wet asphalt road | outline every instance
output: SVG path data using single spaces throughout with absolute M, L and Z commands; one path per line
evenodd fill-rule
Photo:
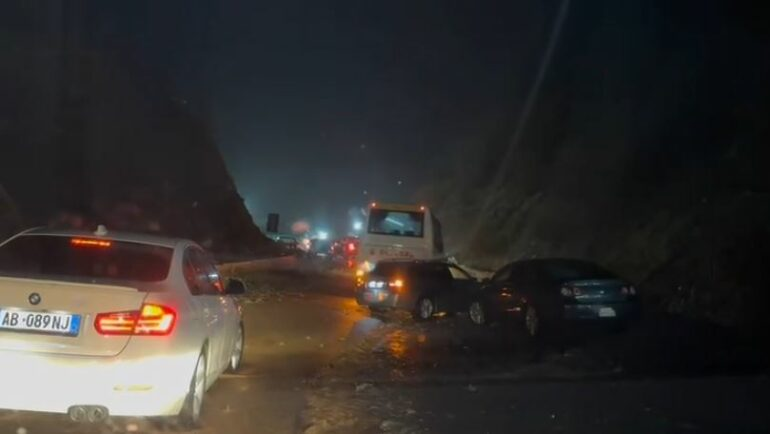
M 243 301 L 247 343 L 241 373 L 223 376 L 206 395 L 202 433 L 391 432 L 522 432 L 527 433 L 550 432 L 770 432 L 770 420 L 765 409 L 770 407 L 770 388 L 764 371 L 738 369 L 724 353 L 740 352 L 740 346 L 726 349 L 699 343 L 679 325 L 656 321 L 657 327 L 575 341 L 566 351 L 532 349 L 518 336 L 473 327 L 460 315 L 418 325 L 402 313 L 373 318 L 350 297 L 350 280 L 340 275 L 246 268 L 240 271 L 253 291 Z M 103 425 L 72 424 L 65 417 L 3 411 L 0 415 L 0 434 L 154 432 L 169 431 L 151 420 L 116 418 Z M 714 330 L 703 331 L 715 340 Z M 689 372 L 697 378 L 680 378 Z

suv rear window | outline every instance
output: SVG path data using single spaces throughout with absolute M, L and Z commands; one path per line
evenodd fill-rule
M 423 232 L 424 212 L 418 212 L 400 211 L 381 209 L 371 209 L 369 217 L 368 233 L 374 234 L 423 238 Z
M 442 263 L 422 263 L 415 267 L 414 272 L 415 277 L 416 277 L 430 281 L 452 281 L 452 276 L 447 265 Z
M 543 262 L 542 268 L 550 279 L 558 281 L 564 281 L 586 279 L 610 279 L 616 277 L 612 273 L 593 263 L 574 260 L 562 260 L 556 261 Z
M 392 277 L 396 275 L 405 275 L 412 269 L 411 264 L 407 263 L 385 262 L 379 262 L 372 271 L 371 274 L 382 277 L 387 278 Z
M 403 263 L 393 262 L 380 262 L 375 267 L 371 274 L 385 278 L 390 278 L 396 276 L 408 276 L 421 279 L 430 280 L 451 280 L 452 276 L 446 264 L 435 262 L 407 262 Z
M 92 280 L 96 279 L 147 282 L 156 282 L 164 280 L 168 275 L 173 252 L 172 248 L 145 244 L 94 238 L 36 235 L 28 235 L 15 238 L 0 247 L 0 275 L 53 278 L 58 277 Z

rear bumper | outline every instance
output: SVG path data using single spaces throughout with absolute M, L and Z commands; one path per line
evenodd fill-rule
M 356 299 L 359 305 L 383 308 L 396 308 L 399 303 L 399 295 L 386 291 L 379 290 L 359 289 L 356 294 Z
M 111 416 L 171 416 L 179 413 L 187 393 L 198 353 L 186 353 L 171 355 L 160 355 L 101 357 L 51 355 L 4 351 L 0 353 L 2 364 L 0 371 L 0 382 L 3 386 L 3 391 L 0 395 L 0 409 L 60 413 L 66 413 L 70 407 L 77 405 L 99 405 L 107 408 Z
M 636 318 L 640 315 L 640 307 L 638 303 L 626 302 L 621 303 L 589 304 L 568 304 L 564 306 L 564 320 L 590 321 L 607 321 L 630 320 Z
M 641 316 L 641 308 L 639 303 L 631 302 L 624 302 L 622 303 L 588 304 L 568 304 L 564 305 L 561 319 L 567 322 L 574 323 L 595 323 L 599 324 L 632 321 Z M 493 315 L 492 320 L 519 322 L 523 322 L 525 314 L 525 305 L 513 301 L 509 302 L 505 300 L 499 300 L 494 304 L 494 308 L 488 312 Z
M 395 293 L 385 290 L 359 289 L 356 294 L 356 298 L 359 305 L 385 309 L 401 309 L 409 311 L 413 310 L 416 305 L 419 293 L 415 293 L 411 291 L 407 291 L 402 293 Z

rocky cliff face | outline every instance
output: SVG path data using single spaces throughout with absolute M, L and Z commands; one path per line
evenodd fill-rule
M 149 231 L 193 238 L 214 250 L 244 253 L 261 249 L 267 242 L 253 223 L 229 175 L 205 121 L 193 115 L 156 72 L 148 70 L 113 51 L 91 47 L 65 28 L 64 24 L 77 18 L 63 16 L 66 11 L 32 9 L 20 3 L 8 7 L 0 25 L 0 157 L 1 210 L 4 227 L 45 224 L 90 227 L 102 223 L 114 229 Z
M 575 256 L 595 259 L 646 285 L 647 293 L 670 309 L 689 310 L 733 324 L 762 317 L 756 307 L 768 304 L 763 266 L 770 258 L 770 182 L 763 161 L 770 161 L 768 122 L 770 94 L 765 82 L 770 73 L 770 39 L 761 14 L 742 3 L 646 1 L 572 3 L 534 105 L 527 114 L 520 103 L 496 132 L 477 138 L 475 150 L 466 145 L 454 174 L 425 191 L 428 199 L 435 203 L 445 222 L 449 244 L 473 262 L 495 266 L 512 259 L 535 256 Z M 511 101 L 526 101 L 527 94 L 511 95 Z M 528 115 L 515 140 L 517 121 Z

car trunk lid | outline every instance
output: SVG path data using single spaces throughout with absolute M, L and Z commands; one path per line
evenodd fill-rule
M 93 323 L 96 314 L 106 312 L 139 311 L 147 294 L 133 287 L 125 286 L 7 277 L 0 277 L 0 351 L 19 351 L 37 353 L 51 353 L 68 355 L 111 356 L 119 354 L 130 340 L 130 336 L 103 336 L 97 333 Z M 18 321 L 30 316 L 24 326 Z M 45 324 L 53 328 L 40 329 Z
M 565 287 L 570 288 L 574 296 L 575 301 L 579 303 L 609 303 L 625 301 L 627 296 L 622 289 L 629 286 L 623 281 L 618 279 L 581 279 L 566 283 Z

